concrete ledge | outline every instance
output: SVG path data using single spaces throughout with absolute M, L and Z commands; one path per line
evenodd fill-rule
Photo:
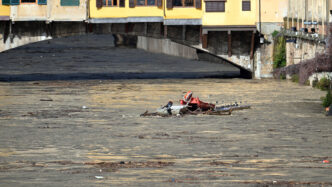
M 128 17 L 127 20 L 129 22 L 163 22 L 164 18 L 163 20 L 163 17 Z
M 127 23 L 127 18 L 92 18 L 94 19 L 89 19 L 88 22 L 91 23 Z
M 83 22 L 87 19 L 83 18 L 85 19 L 59 19 L 47 20 L 50 22 Z
M 202 19 L 165 19 L 164 21 L 164 25 L 202 25 Z
M 239 26 L 235 25 L 225 25 L 223 26 L 204 26 L 203 29 L 203 33 L 206 34 L 207 32 L 214 31 L 251 31 L 256 32 L 257 28 L 256 29 L 256 25 L 237 25 Z
M 91 23 L 121 23 L 138 22 L 163 22 L 163 17 L 129 17 L 127 18 L 97 18 L 89 19 L 88 22 Z
M 47 18 L 16 18 L 12 19 L 13 22 L 20 21 L 47 21 Z

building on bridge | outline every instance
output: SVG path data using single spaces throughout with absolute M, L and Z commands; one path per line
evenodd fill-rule
M 1 0 L 0 11 L 0 20 L 8 20 L 0 22 L 0 33 L 4 41 L 0 46 L 0 51 L 5 50 L 29 43 L 57 37 L 80 34 L 84 34 L 88 32 L 101 33 L 109 33 L 117 35 L 134 35 L 137 40 L 137 46 L 146 46 L 142 49 L 159 48 L 161 52 L 170 51 L 180 53 L 188 53 L 186 57 L 192 55 L 184 50 L 180 52 L 171 42 L 189 47 L 197 54 L 203 52 L 209 53 L 250 72 L 255 73 L 256 77 L 270 77 L 273 69 L 273 40 L 271 35 L 275 30 L 279 31 L 283 28 L 292 29 L 310 28 L 314 27 L 316 32 L 322 35 L 327 34 L 324 30 L 328 27 L 321 23 L 328 23 L 327 17 L 331 12 L 332 0 L 194 0 L 47 0 Z M 291 53 L 292 49 L 287 51 Z M 321 7 L 329 7 L 325 9 Z
M 9 0 L 5 1 L 1 1 L 0 4 L 0 21 L 6 21 L 10 19 L 10 11 Z
M 329 22 L 332 22 L 332 0 L 288 0 L 288 13 L 285 17 L 285 27 L 290 30 L 297 31 L 316 33 L 325 37 L 328 33 Z
M 232 58 L 232 32 L 238 32 L 233 35 L 238 39 L 245 35 L 249 41 L 250 55 L 253 59 L 253 47 L 254 37 L 256 30 L 256 24 L 257 0 L 239 0 L 235 1 L 219 0 L 91 0 L 89 5 L 90 11 L 89 10 L 90 23 L 106 23 L 111 24 L 126 23 L 127 27 L 123 29 L 126 32 L 134 30 L 128 24 L 133 23 L 145 23 L 146 31 L 151 29 L 156 30 L 168 37 L 178 40 L 182 40 L 202 43 L 202 48 L 207 49 L 210 43 L 218 45 L 221 50 L 226 49 L 227 53 L 224 58 Z M 218 38 L 227 42 L 216 44 L 216 38 L 209 36 L 214 36 L 219 32 Z M 152 24 L 159 23 L 159 25 L 151 26 Z M 189 33 L 196 33 L 192 35 Z
M 54 21 L 69 21 L 67 22 L 76 21 L 83 21 L 87 19 L 87 9 L 85 0 L 57 0 L 59 1 L 52 0 L 46 1 L 48 0 L 2 0 L 2 4 L 10 5 L 10 18 L 12 22 L 23 21 L 44 21 L 48 23 Z M 0 13 L 3 12 L 0 8 Z
M 256 14 L 256 24 L 259 32 L 265 35 L 269 35 L 275 31 L 279 31 L 283 28 L 284 24 L 284 17 L 286 17 L 288 12 L 288 0 L 279 0 L 275 1 L 267 0 L 262 0 L 258 2 Z

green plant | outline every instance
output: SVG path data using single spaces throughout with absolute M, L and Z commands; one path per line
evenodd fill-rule
M 306 86 L 310 86 L 310 81 L 308 79 L 305 83 Z
M 322 105 L 325 107 L 329 107 L 332 103 L 332 99 L 331 90 L 328 90 L 326 96 L 327 97 L 322 97 L 321 99 L 322 101 Z
M 279 31 L 274 30 L 271 34 L 273 37 L 274 39 L 279 33 Z
M 294 82 L 299 83 L 299 75 L 297 74 L 293 74 L 295 75 L 292 75 L 291 79 L 293 83 Z
M 285 38 L 280 36 L 275 39 L 274 53 L 273 58 L 273 66 L 274 68 L 278 68 L 285 67 L 286 65 L 286 43 Z
M 316 87 L 324 91 L 329 90 L 330 88 L 331 80 L 325 77 L 324 77 L 318 81 L 316 85 Z
M 317 88 L 318 80 L 316 77 L 312 82 L 312 87 Z
M 285 80 L 286 79 L 286 75 L 285 74 L 281 74 L 280 77 L 280 79 Z

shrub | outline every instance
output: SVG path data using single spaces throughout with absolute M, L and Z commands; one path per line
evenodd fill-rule
M 310 86 L 310 82 L 311 81 L 307 80 L 304 85 L 309 86 Z
M 281 78 L 279 79 L 286 80 L 286 75 L 285 74 L 281 74 L 280 77 Z
M 316 77 L 312 82 L 312 87 L 316 88 L 318 83 L 318 79 Z
M 299 81 L 299 75 L 298 74 L 294 74 L 294 76 L 293 74 L 291 78 L 292 82 L 294 82 L 298 83 Z
M 329 89 L 330 89 L 331 80 L 325 77 L 324 77 L 318 81 L 316 85 L 316 87 L 324 91 L 328 90 Z
M 328 90 L 326 96 L 327 97 L 322 97 L 321 99 L 322 101 L 322 105 L 325 107 L 329 107 L 332 103 L 332 99 L 331 90 Z

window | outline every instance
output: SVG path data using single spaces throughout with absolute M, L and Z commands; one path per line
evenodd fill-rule
M 156 0 L 136 0 L 136 5 L 141 6 L 152 6 L 156 5 Z
M 103 0 L 103 6 L 117 6 L 118 5 L 117 0 Z
M 251 11 L 251 7 L 250 0 L 242 0 L 242 11 Z
M 194 0 L 173 0 L 173 6 L 177 6 L 178 8 L 178 6 L 183 7 L 193 7 L 194 5 Z
M 47 0 L 20 0 L 22 1 L 18 0 L 2 0 L 2 4 L 5 5 L 19 5 L 21 3 L 38 3 L 40 5 L 47 5 Z
M 80 2 L 80 0 L 61 0 L 60 4 L 62 5 L 60 6 L 79 6 Z
M 120 7 L 125 7 L 125 0 L 119 0 L 120 2 L 119 3 Z
M 161 7 L 162 5 L 162 0 L 129 0 L 129 6 L 130 8 L 134 8 L 136 6 L 156 6 Z
M 206 6 L 206 12 L 225 12 L 225 1 L 211 0 L 205 0 Z
M 2 5 L 10 5 L 11 3 L 11 1 L 9 0 L 2 0 Z
M 21 3 L 36 3 L 36 0 L 21 0 Z

